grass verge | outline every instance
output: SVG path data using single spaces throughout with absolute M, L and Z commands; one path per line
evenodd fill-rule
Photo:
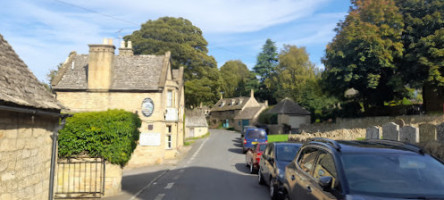
M 185 139 L 184 144 L 184 146 L 188 146 L 194 143 L 195 141 L 196 140 L 208 137 L 210 136 L 210 132 L 207 132 L 206 134 L 199 137 L 194 137 Z
M 277 135 L 268 135 L 268 142 L 287 142 L 288 140 L 288 134 L 281 134 Z

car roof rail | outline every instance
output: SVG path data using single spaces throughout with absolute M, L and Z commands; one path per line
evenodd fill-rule
M 334 148 L 338 151 L 340 151 L 341 147 L 338 142 L 332 139 L 319 137 L 314 137 L 316 138 L 310 138 L 309 141 L 324 143 L 328 144 Z
M 379 144 L 388 145 L 404 148 L 404 149 L 423 154 L 425 153 L 423 149 L 420 147 L 413 144 L 408 143 L 394 140 L 382 139 L 367 139 L 366 141 Z

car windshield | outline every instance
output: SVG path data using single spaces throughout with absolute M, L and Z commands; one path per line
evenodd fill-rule
M 344 166 L 344 170 L 350 192 L 352 193 L 391 197 L 402 198 L 419 198 L 444 197 L 444 165 L 428 155 L 412 154 L 384 154 L 380 153 L 374 154 L 364 154 L 343 154 L 342 161 Z
M 264 139 L 266 138 L 266 134 L 264 130 L 258 129 L 254 129 L 252 130 L 247 130 L 247 135 L 245 136 L 249 138 L 252 139 L 250 138 L 259 139 Z
M 276 159 L 279 161 L 291 162 L 295 157 L 299 149 L 299 146 L 295 145 L 277 145 Z

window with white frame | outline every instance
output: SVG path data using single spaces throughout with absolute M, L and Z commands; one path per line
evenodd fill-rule
M 166 148 L 168 149 L 172 149 L 172 136 L 171 135 L 167 135 L 166 138 L 167 139 L 166 144 Z
M 173 107 L 173 90 L 168 90 L 167 93 L 167 107 Z
M 166 142 L 166 148 L 168 149 L 172 149 L 172 134 L 171 136 L 172 131 L 172 127 L 171 125 L 167 125 L 167 129 Z

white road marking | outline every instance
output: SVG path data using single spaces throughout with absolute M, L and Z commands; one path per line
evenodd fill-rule
M 128 200 L 136 200 L 137 196 L 152 185 L 153 184 L 162 176 L 168 172 L 170 170 L 166 170 L 163 172 L 155 178 L 149 183 L 135 194 Z M 164 198 L 162 197 L 165 196 L 165 194 L 162 194 L 164 195 L 160 198 Z M 160 200 L 162 199 L 157 199 Z
M 174 183 L 168 183 L 166 187 L 163 189 L 171 189 L 173 187 Z
M 206 139 L 202 142 L 200 146 L 197 150 L 188 161 L 187 164 L 187 165 L 191 163 L 191 161 L 193 161 L 197 156 L 197 155 L 203 147 L 204 145 L 208 140 L 208 138 Z
M 153 200 L 162 200 L 165 195 L 165 194 L 162 193 L 162 194 L 157 195 L 155 199 Z

